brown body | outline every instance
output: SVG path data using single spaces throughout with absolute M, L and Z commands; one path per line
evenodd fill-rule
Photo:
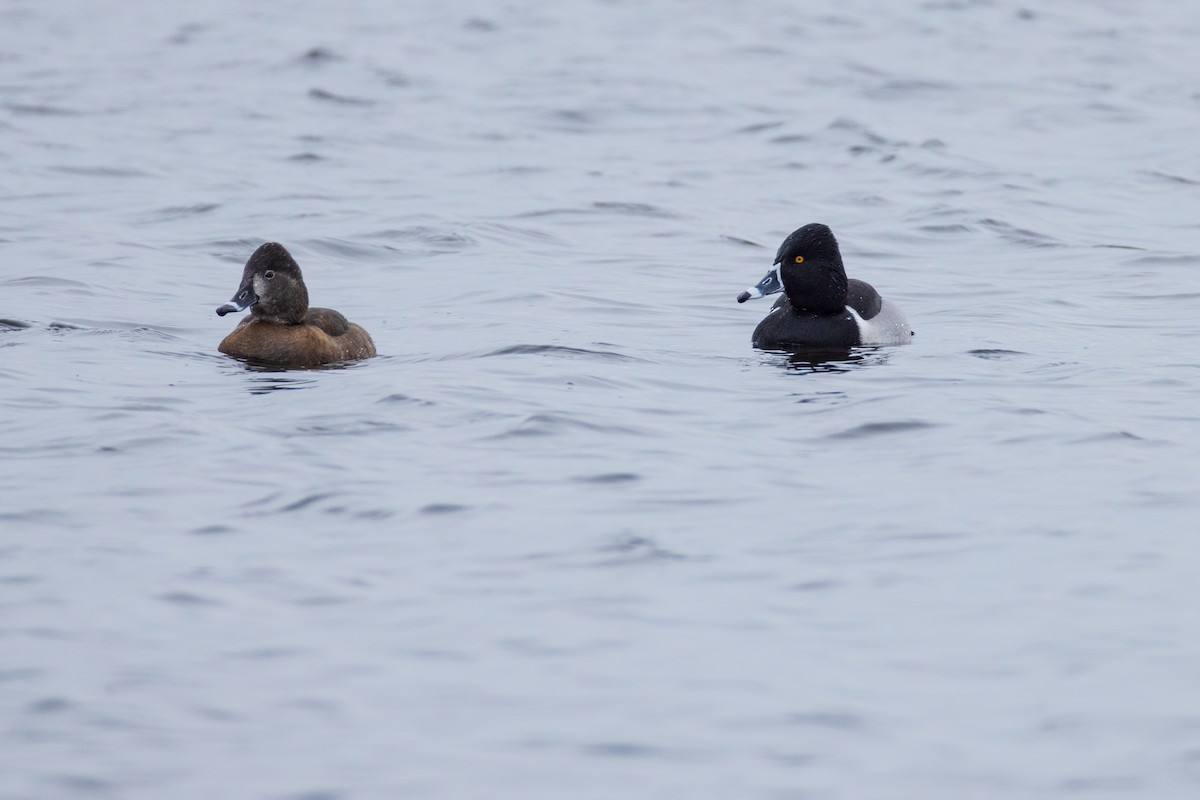
M 233 331 L 223 339 L 218 348 L 220 352 L 238 358 L 272 364 L 301 367 L 316 366 L 341 361 L 368 358 L 376 355 L 376 348 L 369 334 L 361 326 L 349 322 L 339 312 L 328 309 L 309 308 L 304 322 L 293 324 L 257 319 L 252 315 L 245 317 Z
M 361 326 L 350 322 L 340 313 L 330 309 L 309 307 L 307 291 L 298 265 L 282 245 L 271 242 L 259 247 L 246 263 L 241 284 L 233 300 L 217 309 L 218 316 L 250 308 L 251 313 L 219 344 L 218 351 L 240 359 L 288 367 L 312 367 L 342 361 L 368 358 L 376 355 L 375 345 L 370 336 Z

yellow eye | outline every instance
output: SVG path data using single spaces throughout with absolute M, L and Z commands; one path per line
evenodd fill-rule
M 795 259 L 795 263 L 799 264 L 804 262 L 804 257 L 802 256 L 796 256 Z

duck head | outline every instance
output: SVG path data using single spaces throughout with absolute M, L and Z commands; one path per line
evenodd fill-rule
M 288 324 L 303 322 L 308 309 L 308 294 L 298 265 L 289 253 L 281 244 L 271 242 L 262 245 L 252 254 L 245 266 L 240 286 L 231 301 L 216 309 L 216 313 L 221 316 L 250 308 L 254 318 Z
M 815 314 L 828 314 L 841 313 L 847 301 L 848 282 L 837 242 L 829 227 L 818 222 L 798 228 L 784 240 L 779 249 L 773 267 L 758 284 L 743 292 L 737 297 L 738 303 L 783 291 L 794 308 L 798 311 Z

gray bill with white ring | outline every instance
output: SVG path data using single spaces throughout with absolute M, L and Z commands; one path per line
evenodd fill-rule
M 779 268 L 775 267 L 766 274 L 756 285 L 741 293 L 737 298 L 738 303 L 743 303 L 747 300 L 754 298 L 759 298 L 782 291 L 783 287 L 779 273 Z
M 244 282 L 231 301 L 217 308 L 216 312 L 220 317 L 230 313 L 242 311 L 258 302 L 258 297 L 255 292 L 253 286 L 253 276 Z

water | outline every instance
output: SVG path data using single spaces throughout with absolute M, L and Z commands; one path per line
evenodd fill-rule
M 0 10 L 0 388 L 0 798 L 611 798 L 954 798 L 1063 797 L 1194 798 L 1200 784 L 1198 476 L 1197 160 L 1196 8 L 1174 3 L 847 2 L 808 11 L 785 2 L 348 3 L 13 3 Z M 748 338 L 769 303 L 735 303 L 792 228 L 816 220 L 834 227 L 850 270 L 903 308 L 917 333 L 914 344 L 821 361 L 753 351 Z M 266 239 L 284 241 L 302 265 L 315 303 L 339 309 L 373 333 L 381 357 L 339 370 L 256 372 L 215 352 L 232 323 L 212 313 L 235 290 L 245 257 Z

